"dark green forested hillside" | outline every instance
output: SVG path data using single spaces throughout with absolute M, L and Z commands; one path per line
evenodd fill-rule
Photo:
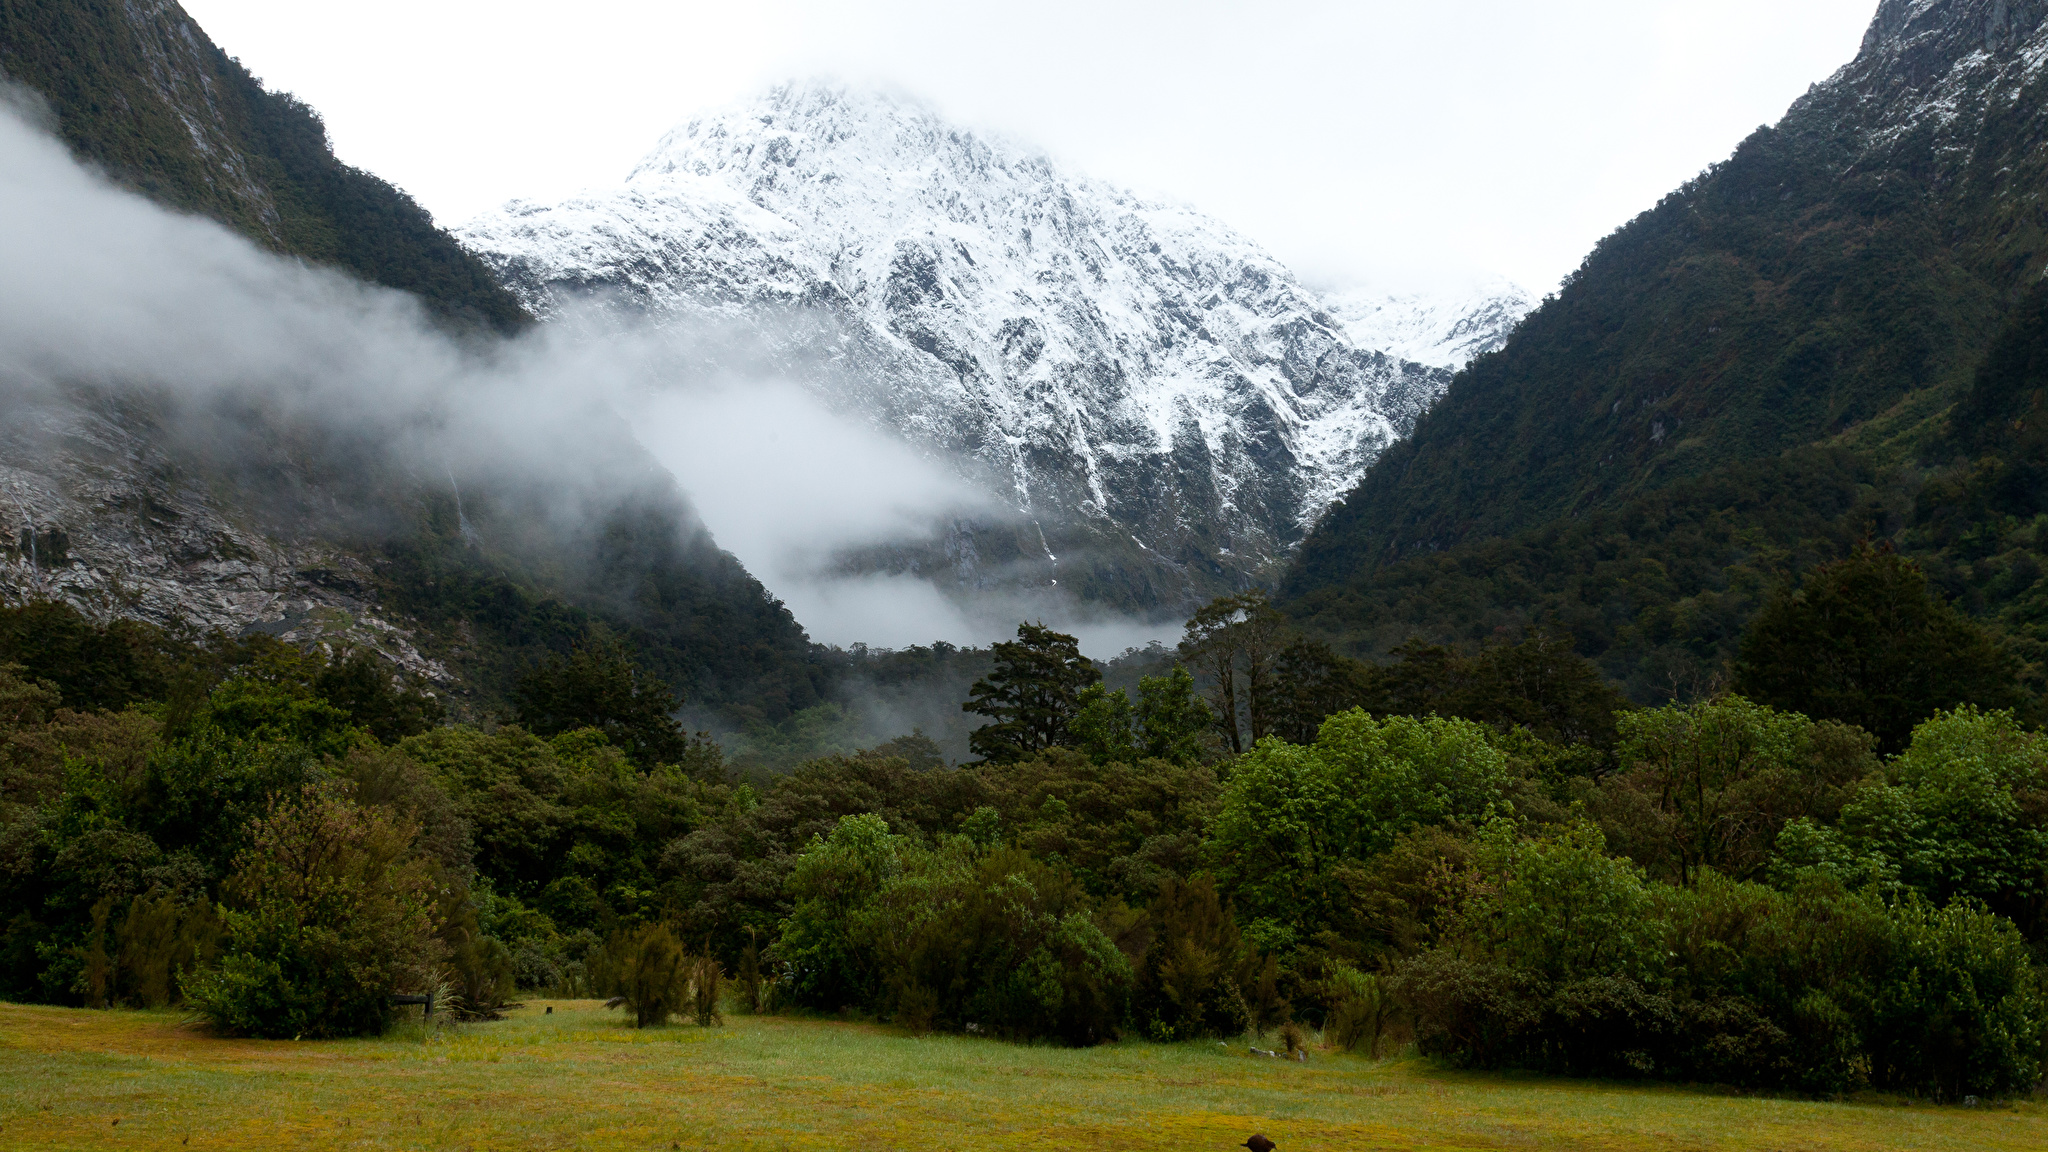
M 339 267 L 370 281 L 414 292 L 442 315 L 509 331 L 528 322 L 524 310 L 484 267 L 435 225 L 428 213 L 397 188 L 334 157 L 318 114 L 288 94 L 267 91 L 241 64 L 216 47 L 175 2 L 136 4 L 102 0 L 0 0 L 0 70 L 41 95 L 55 116 L 57 130 L 78 156 L 165 204 L 213 217 L 274 250 Z
M 2048 82 L 2024 66 L 2021 47 L 2040 38 L 2048 13 L 1966 0 L 1920 7 L 1886 0 L 1856 62 L 1798 102 L 1778 126 L 1757 130 L 1734 154 L 1607 238 L 1499 351 L 1470 365 L 1407 442 L 1394 446 L 1306 542 L 1286 589 L 1292 612 L 1362 652 L 1382 652 L 1413 634 L 1472 640 L 1537 619 L 1571 630 L 1583 650 L 1645 700 L 1715 676 L 1765 587 L 1865 538 L 1894 538 L 1972 611 L 1991 612 L 2022 591 L 2002 548 L 1964 558 L 1955 540 L 1921 529 L 1952 484 L 1921 491 L 1961 453 L 2004 459 L 2019 443 L 1976 444 L 1950 438 L 1942 413 L 1969 390 L 1994 341 L 2032 339 L 2010 326 L 2048 254 L 2048 222 L 2036 191 L 2048 177 Z

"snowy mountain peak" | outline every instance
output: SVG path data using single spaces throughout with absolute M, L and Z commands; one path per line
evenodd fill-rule
M 1139 606 L 1172 607 L 1271 573 L 1311 523 L 1442 390 L 1449 372 L 1360 345 L 1320 297 L 1259 246 L 1214 219 L 1066 172 L 1039 152 L 953 126 L 921 103 L 819 83 L 800 83 L 691 120 L 669 133 L 621 186 L 546 205 L 513 203 L 456 231 L 542 316 L 577 298 L 684 324 L 708 316 L 758 327 L 762 344 L 785 357 L 782 367 L 832 406 L 939 455 L 1029 521 L 1030 553 L 1058 553 L 1061 571 L 1094 570 L 1096 587 Z M 947 561 L 960 573 L 989 548 L 946 543 Z M 1037 550 L 1038 527 L 1057 539 Z
M 1344 324 L 1354 344 L 1399 359 L 1457 371 L 1478 355 L 1498 349 L 1537 302 L 1525 289 L 1503 278 L 1494 277 L 1446 289 L 1392 291 L 1374 287 L 1351 289 L 1328 294 L 1324 301 L 1334 317 Z
M 698 115 L 669 131 L 628 177 L 738 173 L 775 183 L 800 182 L 827 174 L 842 177 L 864 167 L 872 174 L 904 183 L 938 170 L 969 171 L 992 164 L 1004 166 L 1035 162 L 1043 169 L 1050 165 L 1041 154 L 995 136 L 964 131 L 946 123 L 935 109 L 914 98 L 816 80 L 780 84 L 757 97 Z

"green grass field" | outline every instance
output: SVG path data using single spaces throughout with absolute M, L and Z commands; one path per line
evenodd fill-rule
M 1229 1149 L 1258 1129 L 1292 1152 L 1332 1149 L 2048 1149 L 2048 1108 L 2036 1101 L 1970 1109 L 1880 1102 L 1808 1102 L 1687 1089 L 1461 1074 L 1418 1060 L 1380 1062 L 1328 1055 L 1295 1065 L 1209 1044 L 1157 1045 L 1134 1042 L 1088 1050 L 1017 1046 L 974 1038 L 906 1036 L 881 1027 L 813 1020 L 733 1016 L 725 1027 L 634 1030 L 595 1003 L 533 1001 L 506 1020 L 432 1035 L 414 1026 L 386 1039 L 316 1043 L 216 1040 L 170 1013 L 104 1012 L 0 1004 L 0 1148 L 787 1149 Z

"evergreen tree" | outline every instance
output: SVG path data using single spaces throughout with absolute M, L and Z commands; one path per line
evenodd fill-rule
M 1070 727 L 1075 746 L 1098 764 L 1130 762 L 1136 758 L 1137 750 L 1132 731 L 1133 710 L 1126 691 L 1120 688 L 1110 692 L 1099 682 L 1082 689 L 1078 698 L 1080 709 Z
M 1797 591 L 1780 590 L 1758 615 L 1744 637 L 1735 668 L 1735 691 L 1757 702 L 1813 717 L 1857 725 L 1877 735 L 1883 752 L 1903 749 L 1914 726 L 1937 711 L 1969 703 L 1993 709 L 2022 703 L 2018 686 L 2019 661 L 1988 632 L 1962 615 L 1930 589 L 1919 566 L 1893 553 L 1889 546 L 1859 545 L 1850 557 L 1808 572 Z
M 574 647 L 568 657 L 551 657 L 524 675 L 513 692 L 518 722 L 540 736 L 549 736 L 584 728 L 597 728 L 639 765 L 682 762 L 691 748 L 688 735 L 671 714 L 682 702 L 668 684 L 640 670 L 620 641 L 599 633 Z
M 1019 626 L 1016 640 L 993 645 L 994 668 L 974 683 L 962 710 L 988 717 L 993 721 L 969 734 L 970 750 L 985 762 L 1005 763 L 1072 741 L 1070 728 L 1082 709 L 1081 692 L 1101 678 L 1093 662 L 1080 654 L 1076 638 L 1037 624 L 1024 623 Z
M 1314 742 L 1324 718 L 1354 707 L 1365 706 L 1375 670 L 1360 662 L 1343 656 L 1321 641 L 1299 637 L 1282 650 L 1278 659 L 1274 681 L 1274 733 L 1289 742 L 1304 745 Z
M 1214 714 L 1196 693 L 1192 677 L 1184 667 L 1176 665 L 1166 677 L 1141 677 L 1136 717 L 1144 756 L 1186 764 L 1198 761 L 1204 750 L 1203 737 L 1215 722 Z

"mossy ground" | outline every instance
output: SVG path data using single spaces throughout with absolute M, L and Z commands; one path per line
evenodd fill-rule
M 501 1021 L 430 1035 L 414 1025 L 384 1039 L 320 1043 L 217 1040 L 173 1014 L 0 1005 L 0 1148 L 807 1149 L 1230 1148 L 1258 1129 L 1291 1152 L 1331 1149 L 2037 1149 L 2048 1147 L 2048 1107 L 2032 1102 L 1966 1109 L 1876 1101 L 1822 1102 L 1733 1095 L 1710 1090 L 1474 1075 L 1445 1071 L 1421 1060 L 1378 1062 L 1329 1054 L 1295 1065 L 1206 1044 L 1158 1045 L 1134 1042 L 1088 1050 L 1026 1047 L 975 1038 L 907 1036 L 885 1028 L 828 1021 L 733 1016 L 723 1028 L 679 1026 L 637 1032 L 593 1002 L 534 1002 Z

